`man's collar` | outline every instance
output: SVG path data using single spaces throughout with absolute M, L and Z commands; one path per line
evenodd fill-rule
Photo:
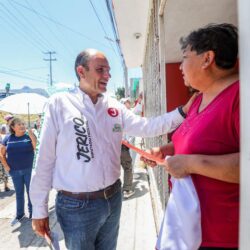
M 82 90 L 81 90 L 79 86 L 76 88 L 78 89 L 78 93 L 82 95 L 84 99 L 85 98 L 87 97 L 90 98 L 89 95 Z M 105 95 L 101 93 L 96 96 L 99 98 L 103 98 L 104 96 Z

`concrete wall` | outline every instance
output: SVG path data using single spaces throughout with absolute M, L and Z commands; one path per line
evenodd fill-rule
M 249 68 L 250 48 L 250 28 L 249 30 L 250 17 L 249 13 L 250 7 L 250 1 L 246 0 L 239 0 L 238 3 L 239 28 L 240 46 L 240 81 L 241 79 L 240 88 L 240 97 L 241 95 L 240 103 L 241 111 L 240 109 L 241 121 L 241 162 L 240 166 L 241 172 L 241 183 L 240 187 L 241 191 L 241 196 L 240 200 L 241 204 L 240 209 L 240 250 L 249 250 L 250 248 L 250 205 L 250 138 L 250 115 L 249 117 L 250 109 L 250 72 Z

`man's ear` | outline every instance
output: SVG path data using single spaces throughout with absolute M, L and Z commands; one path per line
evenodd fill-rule
M 214 61 L 215 59 L 215 55 L 214 51 L 211 50 L 209 51 L 204 52 L 203 57 L 203 61 L 202 68 L 205 69 L 209 67 Z
M 82 65 L 78 65 L 80 66 L 77 66 L 76 70 L 78 75 L 80 78 L 84 78 L 85 76 L 85 69 Z

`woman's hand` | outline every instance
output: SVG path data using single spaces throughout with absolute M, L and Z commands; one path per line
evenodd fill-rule
M 195 92 L 188 101 L 182 108 L 183 111 L 186 115 L 188 113 L 189 109 L 191 106 L 196 97 L 198 96 L 199 92 Z
M 37 139 L 35 135 L 32 130 L 33 129 L 28 129 L 28 134 L 31 140 L 33 148 L 35 151 L 37 140 Z
M 175 155 L 167 158 L 163 164 L 161 164 L 170 175 L 176 178 L 182 178 L 190 174 L 189 169 L 189 162 L 190 158 L 189 155 Z
M 28 134 L 30 138 L 36 138 L 36 137 L 31 128 L 28 129 Z
M 164 159 L 164 156 L 162 152 L 160 147 L 154 147 L 156 148 L 152 148 L 145 151 L 146 152 L 160 159 Z M 157 166 L 157 162 L 155 161 L 150 160 L 142 156 L 140 158 L 141 162 L 142 161 L 146 164 L 152 167 L 153 167 Z
M 164 165 L 164 160 L 167 155 L 174 155 L 174 147 L 172 142 L 170 142 L 160 147 L 155 147 L 151 149 L 145 151 L 147 152 L 147 153 L 152 155 L 156 158 L 157 158 L 162 161 L 155 161 L 148 159 L 145 156 L 144 158 L 142 155 L 140 159 L 146 164 L 152 167 L 154 167 L 158 164 L 159 165 Z
M 9 165 L 5 165 L 4 168 L 7 173 L 11 172 L 10 171 L 10 169 Z

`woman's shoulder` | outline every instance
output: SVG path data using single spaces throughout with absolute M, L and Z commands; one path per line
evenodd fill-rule
M 6 134 L 3 139 L 2 142 L 3 146 L 4 145 L 11 139 L 11 134 Z

